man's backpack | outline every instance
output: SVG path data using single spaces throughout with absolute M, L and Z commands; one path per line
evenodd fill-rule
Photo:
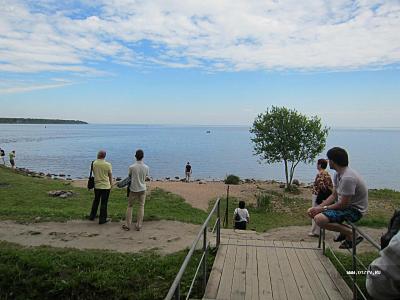
M 383 250 L 389 243 L 393 236 L 397 234 L 399 232 L 400 228 L 400 210 L 395 210 L 395 211 L 390 221 L 388 226 L 388 230 L 385 234 L 381 236 L 381 249 Z

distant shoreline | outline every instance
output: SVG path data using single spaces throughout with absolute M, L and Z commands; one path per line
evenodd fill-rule
M 83 121 L 77 120 L 71 120 L 51 119 L 43 119 L 23 118 L 0 118 L 0 124 L 87 124 L 89 123 Z

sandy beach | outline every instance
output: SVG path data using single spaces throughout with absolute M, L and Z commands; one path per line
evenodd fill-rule
M 212 181 L 199 184 L 199 182 L 189 182 L 189 183 L 178 181 L 152 181 L 147 183 L 149 192 L 157 187 L 180 196 L 193 207 L 206 211 L 210 201 L 218 197 L 225 198 L 227 191 L 227 185 L 221 181 Z M 229 185 L 229 195 L 245 201 L 248 203 L 254 203 L 256 200 L 256 195 L 264 190 L 279 192 L 283 192 L 284 190 L 279 183 L 274 183 L 263 181 L 257 181 L 250 183 L 244 183 L 237 185 Z M 299 196 L 307 199 L 311 199 L 311 188 L 299 187 L 300 192 Z M 73 186 L 86 188 L 87 180 L 74 180 L 72 182 Z

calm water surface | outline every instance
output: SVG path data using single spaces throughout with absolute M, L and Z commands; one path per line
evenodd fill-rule
M 127 168 L 132 162 L 135 149 L 142 148 L 145 152 L 145 161 L 150 166 L 151 176 L 156 179 L 177 176 L 184 177 L 184 166 L 188 160 L 193 166 L 193 178 L 214 179 L 222 179 L 228 174 L 235 174 L 243 178 L 269 179 L 284 180 L 284 171 L 281 164 L 266 165 L 258 163 L 258 158 L 254 156 L 248 127 L 166 126 L 142 125 L 0 125 L 0 146 L 8 152 L 15 149 L 17 153 L 17 166 L 45 172 L 67 174 L 75 178 L 88 176 L 90 163 L 99 149 L 107 149 L 107 159 L 112 163 L 114 176 L 126 176 Z M 370 188 L 389 188 L 400 190 L 399 160 L 400 146 L 400 129 L 386 130 L 345 130 L 331 129 L 326 147 L 340 146 L 348 150 L 350 158 L 350 165 L 362 175 Z M 312 182 L 316 173 L 315 165 L 299 164 L 294 177 L 303 182 Z M 325 157 L 326 149 L 320 156 Z

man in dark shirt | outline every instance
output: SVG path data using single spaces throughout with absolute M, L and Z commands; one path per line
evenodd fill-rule
M 186 182 L 190 182 L 190 178 L 192 173 L 192 168 L 189 162 L 187 162 L 185 169 Z

